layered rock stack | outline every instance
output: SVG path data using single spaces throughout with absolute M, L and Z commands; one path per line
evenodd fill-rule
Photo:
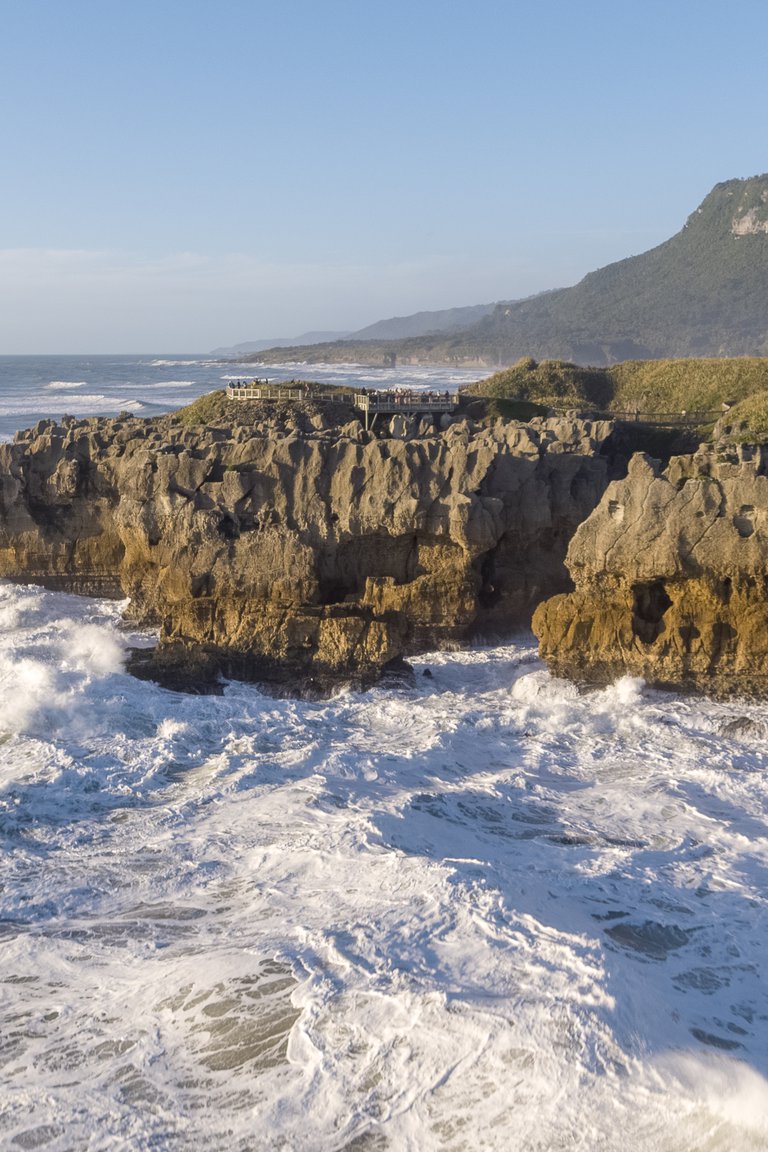
M 559 419 L 477 426 L 464 420 L 439 433 L 425 423 L 381 439 L 365 433 L 354 418 L 283 408 L 255 420 L 238 417 L 226 425 L 186 427 L 180 417 L 45 421 L 0 448 L 0 576 L 73 591 L 129 597 L 132 620 L 160 626 L 160 646 L 144 663 L 146 673 L 189 688 L 218 673 L 297 686 L 310 681 L 322 688 L 340 679 L 368 683 L 388 663 L 417 648 L 525 626 L 539 601 L 569 586 L 563 560 L 572 533 L 598 503 L 608 482 L 608 459 L 601 452 L 611 434 L 611 424 Z
M 540 605 L 533 619 L 542 654 L 554 673 L 587 682 L 606 682 L 629 672 L 659 686 L 700 689 L 715 694 L 768 694 L 768 456 L 765 449 L 744 447 L 722 449 L 702 447 L 695 455 L 674 457 L 665 471 L 653 460 L 639 454 L 632 459 L 626 479 L 610 484 L 599 506 L 577 530 L 568 550 L 567 564 L 576 589 Z

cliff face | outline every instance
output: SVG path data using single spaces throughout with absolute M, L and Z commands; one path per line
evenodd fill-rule
M 566 562 L 576 586 L 574 593 L 557 596 L 539 607 L 533 620 L 543 655 L 555 673 L 589 681 L 606 681 L 628 672 L 658 684 L 720 693 L 768 693 L 768 455 L 764 449 L 742 447 L 725 451 L 701 448 L 694 456 L 673 458 L 665 472 L 646 456 L 634 456 L 626 479 L 610 484 L 597 510 L 575 531 Z
M 219 670 L 241 677 L 269 680 L 373 678 L 384 664 L 421 645 L 432 645 L 527 623 L 539 600 L 568 586 L 563 560 L 570 535 L 600 499 L 607 483 L 607 459 L 597 454 L 612 425 L 559 420 L 479 428 L 462 421 L 441 432 L 401 421 L 395 438 L 375 439 L 354 420 L 338 426 L 320 409 L 300 413 L 276 410 L 254 423 L 188 428 L 178 418 L 43 422 L 0 448 L 0 576 L 79 592 L 129 596 L 132 619 L 161 626 L 161 645 L 144 670 L 180 684 Z

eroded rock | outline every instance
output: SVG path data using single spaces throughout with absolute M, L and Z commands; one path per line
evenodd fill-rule
M 533 619 L 542 654 L 554 673 L 585 681 L 606 682 L 626 673 L 641 676 L 655 685 L 702 689 L 715 694 L 766 694 L 768 690 L 768 479 L 765 453 L 762 449 L 722 451 L 701 448 L 695 455 L 673 458 L 665 471 L 646 456 L 633 457 L 626 479 L 611 484 L 593 514 L 577 529 L 568 551 L 567 563 L 576 590 L 554 597 L 539 607 Z
M 346 410 L 333 414 L 283 405 L 253 423 L 234 417 L 228 426 L 186 428 L 178 418 L 42 422 L 0 448 L 0 575 L 80 592 L 129 596 L 132 619 L 160 626 L 162 646 L 155 656 L 136 658 L 143 671 L 187 687 L 218 672 L 295 686 L 302 680 L 371 682 L 382 668 L 417 647 L 466 639 L 480 632 L 499 634 L 528 623 L 539 600 L 568 586 L 563 559 L 571 534 L 598 502 L 608 482 L 608 460 L 600 452 L 612 427 L 564 419 L 482 427 L 457 419 L 441 432 L 423 420 L 382 439 L 365 432 Z

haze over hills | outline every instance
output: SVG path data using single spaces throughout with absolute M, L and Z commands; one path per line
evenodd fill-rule
M 273 348 L 300 347 L 308 345 L 334 343 L 339 341 L 400 340 L 416 336 L 443 334 L 468 328 L 493 312 L 497 304 L 486 304 L 432 311 L 422 311 L 412 315 L 381 320 L 356 331 L 326 332 L 309 332 L 294 338 L 265 339 L 240 343 L 233 346 L 214 349 L 211 354 L 215 356 L 241 356 Z
M 214 348 L 209 355 L 219 357 L 235 357 L 258 352 L 268 348 L 294 347 L 314 344 L 343 339 L 355 335 L 347 331 L 311 331 L 295 337 L 263 339 L 239 343 L 233 346 Z
M 470 327 L 492 313 L 498 304 L 488 304 L 453 308 L 439 311 L 422 311 L 406 317 L 397 317 L 379 321 L 351 334 L 347 339 L 354 340 L 396 340 L 459 331 Z
M 341 341 L 302 347 L 300 352 L 266 350 L 252 357 L 254 362 L 299 359 L 311 362 L 356 361 L 369 364 L 397 360 L 409 363 L 447 363 L 494 367 L 511 364 L 523 356 L 564 359 L 583 364 L 604 365 L 627 359 L 768 355 L 768 173 L 746 179 L 734 179 L 716 185 L 675 236 L 651 250 L 594 271 L 573 287 L 553 290 L 527 299 L 498 304 L 467 327 L 408 336 L 385 335 L 388 323 L 405 325 L 428 313 L 369 327 Z M 472 309 L 448 310 L 467 315 Z

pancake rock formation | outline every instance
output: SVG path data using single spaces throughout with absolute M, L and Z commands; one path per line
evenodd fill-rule
M 528 624 L 536 603 L 569 585 L 563 562 L 569 538 L 597 503 L 608 482 L 608 458 L 599 451 L 611 435 L 611 423 L 557 419 L 480 427 L 463 420 L 438 433 L 427 422 L 400 421 L 386 438 L 373 437 L 350 414 L 309 405 L 300 410 L 280 406 L 219 426 L 188 426 L 178 417 L 44 421 L 0 447 L 0 576 L 71 591 L 130 598 L 129 618 L 161 629 L 157 650 L 135 656 L 134 670 L 174 686 L 192 688 L 223 675 L 321 690 L 340 680 L 366 683 L 409 651 Z
M 640 453 L 632 458 L 626 478 L 609 485 L 599 506 L 575 532 L 566 559 L 576 590 L 550 599 L 536 610 L 533 625 L 540 641 L 540 651 L 554 673 L 589 682 L 606 682 L 626 673 L 641 676 L 653 684 L 725 695 L 734 693 L 765 695 L 768 691 L 768 454 L 765 449 L 742 446 L 720 450 L 702 446 L 694 455 L 673 457 L 664 472 L 657 462 Z

